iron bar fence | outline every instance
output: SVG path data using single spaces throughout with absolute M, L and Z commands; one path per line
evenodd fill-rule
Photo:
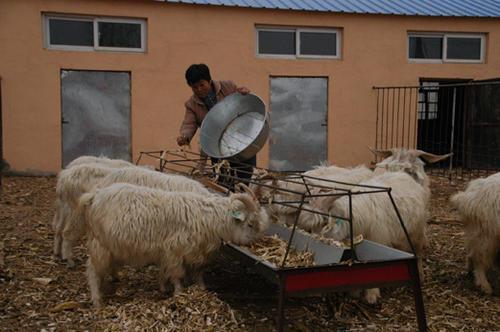
M 500 80 L 473 81 L 450 83 L 450 81 L 428 79 L 421 81 L 419 86 L 405 86 L 373 87 L 377 94 L 375 148 L 380 149 L 400 148 L 419 149 L 436 154 L 454 153 L 452 157 L 428 167 L 428 173 L 451 178 L 461 178 L 468 179 L 489 174 L 500 170 Z

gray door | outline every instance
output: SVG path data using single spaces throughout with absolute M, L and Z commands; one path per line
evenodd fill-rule
M 270 120 L 270 169 L 281 171 L 292 171 L 307 170 L 327 160 L 327 110 L 328 82 L 327 78 L 271 77 Z
M 62 125 L 62 153 L 63 167 L 76 158 L 82 155 L 105 156 L 111 158 L 117 158 L 127 160 L 131 160 L 130 135 L 130 73 L 125 72 L 83 71 L 61 70 Z

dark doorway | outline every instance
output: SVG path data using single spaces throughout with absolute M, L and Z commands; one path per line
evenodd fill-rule
M 462 84 L 471 81 L 464 79 L 449 80 L 431 79 L 421 79 L 418 97 L 418 125 L 417 148 L 435 154 L 445 154 L 451 152 L 455 153 L 453 159 L 459 163 L 454 166 L 462 166 L 464 158 L 463 152 L 465 109 L 466 87 Z M 450 162 L 444 161 L 441 166 L 448 166 Z

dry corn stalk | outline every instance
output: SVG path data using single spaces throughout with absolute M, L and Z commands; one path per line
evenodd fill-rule
M 286 252 L 287 242 L 275 235 L 271 236 L 263 236 L 260 240 L 253 243 L 247 247 L 252 253 L 277 266 L 281 266 Z M 285 265 L 286 267 L 309 266 L 314 266 L 314 253 L 307 251 L 299 251 L 292 247 L 291 247 L 286 260 Z

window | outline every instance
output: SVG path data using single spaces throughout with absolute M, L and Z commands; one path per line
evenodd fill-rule
M 262 30 L 258 31 L 259 49 L 259 54 L 287 55 L 296 55 L 296 49 L 295 45 L 296 35 L 295 31 L 277 30 Z
M 99 18 L 83 17 L 44 16 L 45 38 L 45 43 L 47 48 L 51 49 L 74 50 L 91 50 L 130 51 L 145 52 L 145 20 L 133 19 Z
M 415 59 L 442 59 L 442 47 L 443 43 L 441 37 L 423 37 L 411 36 L 409 39 L 409 50 L 410 58 Z
M 438 111 L 438 102 L 439 82 L 422 82 L 419 90 L 418 103 L 418 120 L 430 120 L 437 119 Z
M 286 29 L 270 28 L 257 28 L 257 54 L 260 56 L 286 57 L 291 58 L 340 58 L 339 49 L 340 41 L 338 30 L 330 29 L 310 29 L 290 28 Z
M 472 60 L 478 60 L 482 59 L 481 48 L 482 39 L 475 37 L 447 37 L 447 42 L 446 59 Z
M 410 60 L 426 62 L 465 62 L 480 63 L 484 62 L 484 54 L 485 34 L 409 34 L 408 41 L 408 55 Z

